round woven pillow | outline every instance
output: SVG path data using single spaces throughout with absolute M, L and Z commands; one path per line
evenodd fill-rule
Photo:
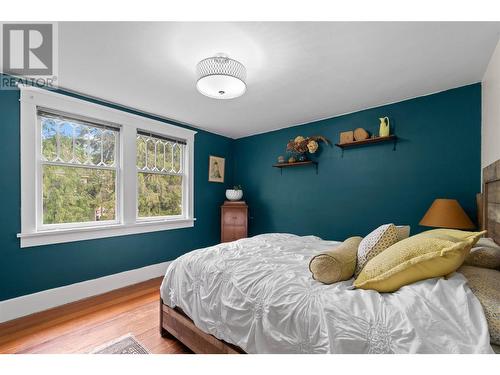
M 309 270 L 312 272 L 312 278 L 325 284 L 329 284 L 350 279 L 353 276 L 356 264 L 357 250 L 362 237 L 352 237 L 347 239 L 340 245 L 329 251 L 319 254 L 312 258 L 309 264 Z

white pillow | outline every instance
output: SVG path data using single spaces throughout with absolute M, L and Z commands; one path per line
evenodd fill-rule
M 356 269 L 354 276 L 357 277 L 369 260 L 370 260 L 387 248 L 399 241 L 397 227 L 393 224 L 386 224 L 379 227 L 366 236 L 360 243 L 358 248 Z
M 396 227 L 398 234 L 398 241 L 400 241 L 409 237 L 411 227 L 408 225 L 398 225 Z

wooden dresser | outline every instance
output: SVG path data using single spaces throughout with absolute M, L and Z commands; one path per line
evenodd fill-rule
M 228 242 L 247 237 L 248 219 L 248 207 L 244 201 L 234 201 L 236 202 L 226 201 L 221 207 L 221 242 Z

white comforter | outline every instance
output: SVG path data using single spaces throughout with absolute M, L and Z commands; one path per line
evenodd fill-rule
M 311 236 L 301 237 L 289 234 L 267 234 L 190 252 L 176 259 L 168 269 L 161 288 L 161 295 L 165 303 L 172 307 L 178 306 L 193 320 L 196 326 L 220 339 L 238 346 L 249 353 L 491 353 L 487 324 L 480 304 L 467 285 L 464 277 L 457 273 L 447 279 L 439 278 L 418 282 L 392 293 L 381 294 L 376 291 L 351 290 L 352 280 L 326 285 L 313 280 L 308 269 L 308 262 L 314 254 L 330 249 L 338 243 Z

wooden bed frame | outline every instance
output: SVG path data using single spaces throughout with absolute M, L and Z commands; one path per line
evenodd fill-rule
M 192 320 L 184 314 L 180 307 L 172 308 L 164 304 L 162 299 L 160 299 L 160 333 L 162 337 L 176 338 L 196 354 L 242 354 L 246 353 L 241 348 L 218 339 L 211 335 L 204 332 L 195 326 Z
M 202 331 L 194 325 L 193 321 L 185 315 L 183 311 L 177 307 L 173 309 L 166 305 L 160 300 L 160 332 L 162 337 L 175 337 L 195 353 L 208 354 L 241 354 L 245 353 L 242 349 L 238 347 L 218 339 L 213 336 Z M 478 216 L 479 226 L 483 229 L 488 230 L 488 237 L 493 238 L 496 243 L 500 244 L 500 160 L 483 169 L 483 193 L 478 195 L 477 199 L 478 203 Z

